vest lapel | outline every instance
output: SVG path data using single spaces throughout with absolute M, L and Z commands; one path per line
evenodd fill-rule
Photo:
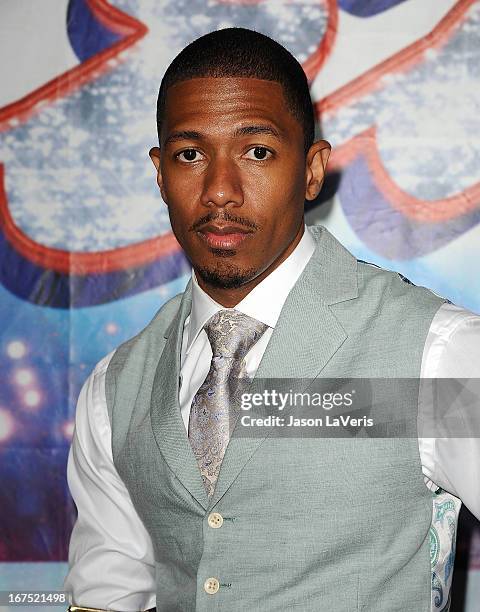
M 168 464 L 180 481 L 205 510 L 208 505 L 208 497 L 203 484 L 197 462 L 190 444 L 181 415 L 178 399 L 179 389 L 180 359 L 184 322 L 191 309 L 191 280 L 185 291 L 179 308 L 175 317 L 165 333 L 167 340 L 156 370 L 152 392 L 151 407 L 151 420 L 153 432 L 159 449 Z
M 322 226 L 310 227 L 317 243 L 315 252 L 288 296 L 253 381 L 264 378 L 281 378 L 306 379 L 303 384 L 296 385 L 296 390 L 300 391 L 308 385 L 310 379 L 316 378 L 347 338 L 347 334 L 330 308 L 332 304 L 356 298 L 358 294 L 357 283 L 357 260 Z M 265 436 L 252 438 L 232 436 L 226 451 L 210 507 L 216 504 L 226 492 L 258 447 L 268 435 L 268 429 Z

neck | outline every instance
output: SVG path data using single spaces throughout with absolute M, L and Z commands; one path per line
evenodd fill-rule
M 294 239 L 286 248 L 266 269 L 249 281 L 237 287 L 229 288 L 223 288 L 206 282 L 195 269 L 198 284 L 212 299 L 226 308 L 231 308 L 235 306 L 240 302 L 261 282 L 270 274 L 291 254 L 302 238 L 304 231 L 304 223 L 303 220 L 301 226 Z

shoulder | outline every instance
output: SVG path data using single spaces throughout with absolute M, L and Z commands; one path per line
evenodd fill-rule
M 410 287 L 418 287 L 409 279 L 400 273 L 396 271 L 384 268 L 374 263 L 360 259 L 357 259 L 357 267 L 359 280 L 364 282 L 365 284 L 373 280 L 381 279 L 385 282 L 397 285 L 408 291 Z M 421 289 L 426 289 L 425 287 L 421 287 Z
M 417 304 L 419 307 L 423 304 L 437 308 L 446 303 L 450 303 L 449 300 L 437 294 L 429 288 L 423 286 L 417 285 L 399 272 L 383 268 L 373 263 L 359 259 L 357 259 L 357 265 L 359 289 L 368 293 L 376 289 L 386 301 L 387 298 L 402 300 L 409 303 Z
M 117 347 L 110 356 L 110 359 L 105 358 L 101 362 L 109 372 L 113 369 L 120 367 L 131 352 L 136 350 L 140 350 L 150 341 L 156 343 L 163 338 L 165 332 L 176 314 L 183 295 L 181 292 L 170 299 L 162 305 L 148 325 L 137 334 Z

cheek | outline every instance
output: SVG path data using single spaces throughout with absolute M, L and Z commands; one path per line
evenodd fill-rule
M 277 194 L 278 191 L 277 178 L 274 174 L 264 171 L 265 172 L 244 172 L 241 176 L 241 183 L 243 194 L 244 204 L 243 208 L 249 211 L 254 211 L 259 217 L 268 216 L 269 205 L 279 198 Z
M 305 190 L 305 163 L 304 158 L 297 155 L 284 155 L 272 165 L 253 173 L 245 178 L 251 188 L 255 190 L 278 200 L 290 199 L 299 197 L 303 198 Z
M 303 175 L 297 174 L 296 180 L 292 180 L 292 166 L 280 172 L 275 172 L 256 177 L 252 180 L 245 181 L 244 186 L 245 201 L 249 209 L 256 218 L 270 226 L 288 226 L 303 215 L 304 194 L 305 190 Z
M 177 180 L 173 177 L 169 177 L 164 183 L 165 200 L 169 210 L 170 220 L 185 223 L 190 225 L 198 212 L 197 204 L 198 202 L 198 190 L 195 179 L 187 181 L 183 180 Z
M 183 201 L 189 202 L 194 198 L 194 194 L 198 193 L 201 184 L 200 179 L 195 173 L 186 169 L 180 168 L 173 164 L 167 161 L 162 169 L 163 185 L 165 193 L 168 199 L 174 202 Z
M 168 177 L 168 179 L 164 181 L 164 189 L 168 204 L 172 204 L 178 206 L 187 201 L 190 196 L 191 198 L 192 188 L 192 184 L 184 180 L 177 180 L 173 177 Z

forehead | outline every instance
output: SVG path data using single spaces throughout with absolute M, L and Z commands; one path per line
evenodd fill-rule
M 177 82 L 167 90 L 162 132 L 164 136 L 170 130 L 188 127 L 192 129 L 207 128 L 212 131 L 232 129 L 246 123 L 262 121 L 271 123 L 286 135 L 303 137 L 302 129 L 298 121 L 291 113 L 287 105 L 282 85 L 278 82 L 246 77 L 204 77 Z

